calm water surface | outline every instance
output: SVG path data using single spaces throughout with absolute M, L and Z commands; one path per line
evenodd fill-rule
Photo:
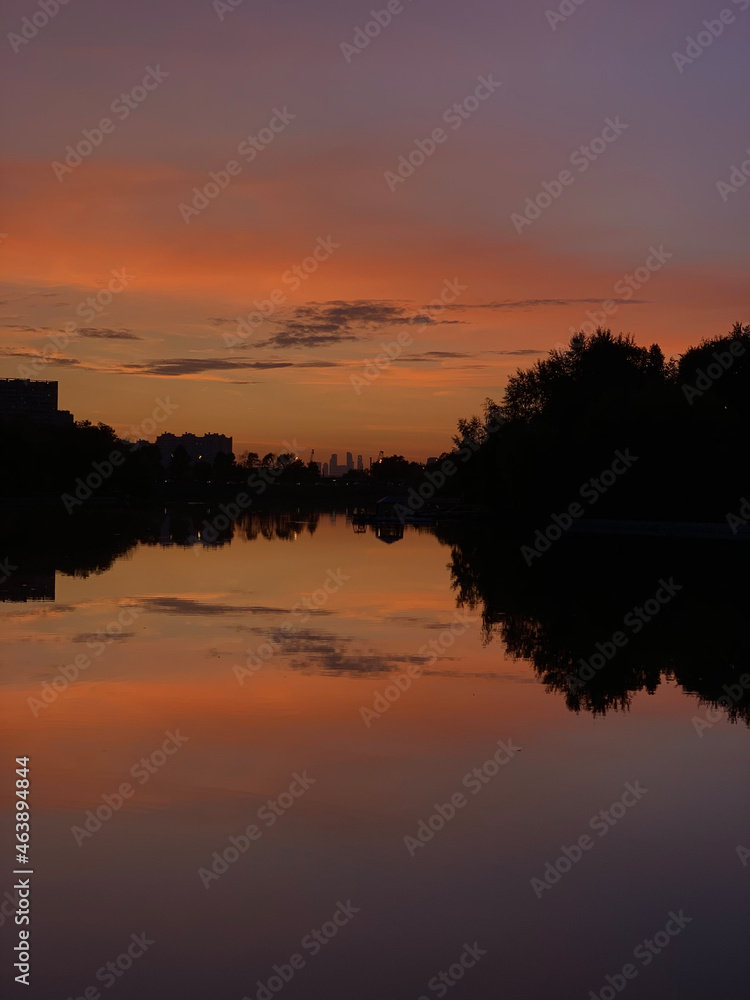
M 568 698 L 525 657 L 512 655 L 499 624 L 489 642 L 480 607 L 458 609 L 450 546 L 428 531 L 408 530 L 396 541 L 354 532 L 344 515 L 247 521 L 219 546 L 180 543 L 174 521 L 164 517 L 154 537 L 98 559 L 101 573 L 77 565 L 87 529 L 64 555 L 41 546 L 3 591 L 4 761 L 25 753 L 32 759 L 33 853 L 33 986 L 25 995 L 42 998 L 237 1000 L 260 997 L 401 1000 L 447 996 L 454 1000 L 589 1000 L 590 996 L 685 1000 L 744 996 L 748 875 L 736 847 L 748 846 L 748 726 L 722 718 L 697 734 L 695 720 L 710 711 L 704 699 L 668 674 L 647 678 L 610 712 L 572 711 Z M 105 971 L 143 932 L 151 943 L 127 970 Z M 133 792 L 100 826 L 86 813 L 114 803 L 124 782 Z M 46 688 L 78 655 L 89 659 L 78 680 Z M 5 916 L 0 931 L 6 982 L 16 930 Z M 4 892 L 12 887 L 8 822 L 2 834 Z M 590 651 L 612 632 L 591 631 Z

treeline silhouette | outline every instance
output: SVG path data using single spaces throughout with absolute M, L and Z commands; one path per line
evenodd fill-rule
M 581 502 L 581 490 L 594 478 L 596 497 L 584 504 L 586 516 L 601 518 L 721 521 L 750 491 L 750 475 L 744 455 L 750 424 L 750 327 L 737 323 L 728 335 L 705 340 L 677 358 L 667 359 L 659 346 L 639 347 L 630 335 L 613 335 L 608 328 L 574 335 L 567 346 L 511 376 L 500 401 L 486 399 L 483 415 L 460 420 L 451 446 L 432 465 L 409 461 L 401 455 L 389 455 L 365 470 L 350 470 L 338 482 L 365 497 L 413 489 L 476 500 L 513 530 Z M 321 484 L 318 465 L 289 453 L 219 454 L 213 462 L 193 461 L 180 445 L 164 467 L 156 445 L 137 446 L 119 438 L 110 426 L 84 421 L 61 427 L 37 425 L 17 418 L 0 426 L 0 496 L 7 498 L 67 497 L 68 513 L 101 499 L 203 499 L 244 491 L 265 501 Z M 627 469 L 615 476 L 609 471 L 619 455 L 628 456 Z
M 108 424 L 83 421 L 64 426 L 47 425 L 17 417 L 0 423 L 0 497 L 29 499 L 62 498 L 68 514 L 105 500 L 133 500 L 190 499 L 244 491 L 267 502 L 274 492 L 268 492 L 271 487 L 284 487 L 283 494 L 323 482 L 317 463 L 305 462 L 293 454 L 244 452 L 238 459 L 234 454 L 219 453 L 213 462 L 193 461 L 184 447 L 179 445 L 165 464 L 158 447 L 152 444 L 138 445 L 121 438 Z M 375 464 L 372 470 L 350 470 L 341 479 L 348 487 L 382 489 L 419 483 L 425 466 L 394 454 Z
M 250 494 L 259 493 L 262 485 L 269 486 L 274 485 L 304 487 L 321 482 L 322 478 L 318 464 L 311 460 L 306 462 L 291 453 L 267 453 L 263 456 L 253 451 L 246 451 L 237 458 L 232 454 L 219 454 L 213 463 L 201 462 L 192 463 L 187 452 L 182 446 L 178 446 L 164 472 L 169 481 L 177 483 L 204 483 L 217 482 L 227 485 L 248 486 Z M 418 483 L 423 476 L 425 465 L 395 454 L 382 458 L 369 469 L 351 469 L 338 478 L 347 485 L 410 485 Z
M 104 423 L 96 425 L 83 421 L 64 426 L 40 424 L 19 416 L 0 423 L 0 495 L 7 498 L 58 495 L 66 491 L 75 494 L 77 479 L 97 475 L 95 465 L 109 464 L 112 473 L 102 478 L 98 490 L 101 495 L 124 493 L 149 496 L 162 473 L 158 449 L 154 445 L 134 450 L 132 444 L 119 438 L 113 429 Z M 110 461 L 113 453 L 119 456 L 114 464 Z
M 550 351 L 548 357 L 510 377 L 501 401 L 486 400 L 484 416 L 460 421 L 456 445 L 467 439 L 477 446 L 476 456 L 459 471 L 460 490 L 523 522 L 566 509 L 571 502 L 581 501 L 581 490 L 590 479 L 611 468 L 618 451 L 636 459 L 609 489 L 598 489 L 595 503 L 585 504 L 587 514 L 594 517 L 644 519 L 721 521 L 750 487 L 746 451 L 750 421 L 750 327 L 737 323 L 728 335 L 707 339 L 675 359 L 667 359 L 659 346 L 639 347 L 630 335 L 613 335 L 609 328 L 573 335 L 567 348 Z
M 144 499 L 160 497 L 166 484 L 225 485 L 240 484 L 252 476 L 269 484 L 306 484 L 318 480 L 319 474 L 315 464 L 305 464 L 291 455 L 266 455 L 261 459 L 254 453 L 246 454 L 238 463 L 232 454 L 219 453 L 212 463 L 201 461 L 193 462 L 185 449 L 180 445 L 164 466 L 159 448 L 152 444 L 138 446 L 118 436 L 112 427 L 100 422 L 96 425 L 83 421 L 64 426 L 42 424 L 18 417 L 0 423 L 0 495 L 7 498 L 64 495 L 69 498 L 66 509 L 71 513 L 93 498 L 100 500 L 107 497 Z
M 671 539 L 565 536 L 530 568 L 521 557 L 518 542 L 505 532 L 480 526 L 446 523 L 433 529 L 440 541 L 451 547 L 450 571 L 458 605 L 480 611 L 485 642 L 499 636 L 512 657 L 530 662 L 548 690 L 562 696 L 570 710 L 603 714 L 612 710 L 627 710 L 636 692 L 654 692 L 661 683 L 673 681 L 707 705 L 720 706 L 730 719 L 750 722 L 750 692 L 739 680 L 750 680 L 750 639 L 746 626 L 746 609 L 750 595 L 750 580 L 746 571 L 747 549 L 730 541 L 676 541 Z M 651 602 L 662 580 L 675 589 L 675 595 L 655 613 Z M 596 657 L 618 631 L 625 634 L 627 643 L 610 656 Z M 644 612 L 628 618 L 636 607 Z

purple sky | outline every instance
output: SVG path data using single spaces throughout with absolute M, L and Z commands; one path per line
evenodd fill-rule
M 11 0 L 5 7 L 4 103 L 3 325 L 0 329 L 0 376 L 17 376 L 68 322 L 78 328 L 32 376 L 61 381 L 61 403 L 82 418 L 112 422 L 122 434 L 141 424 L 166 393 L 180 406 L 162 430 L 214 430 L 232 434 L 238 445 L 279 450 L 284 439 L 321 450 L 395 451 L 422 458 L 446 447 L 457 417 L 477 410 L 486 394 L 499 396 L 509 373 L 602 316 L 602 302 L 613 300 L 607 323 L 674 353 L 747 317 L 747 189 L 716 189 L 750 154 L 747 106 L 750 0 L 711 5 L 695 0 L 621 3 L 587 0 L 560 23 L 543 3 L 408 0 L 362 52 L 341 51 L 385 4 L 244 1 L 221 17 L 210 0 L 111 2 L 70 0 L 24 45 L 12 36 L 41 8 L 28 0 Z M 718 30 L 722 9 L 733 19 L 698 57 L 677 67 L 675 58 L 711 21 Z M 234 345 L 235 321 L 278 291 L 273 314 Z M 582 169 L 574 152 L 602 135 L 608 117 L 628 126 Z M 66 151 L 109 116 L 112 130 L 76 164 L 64 166 Z M 233 159 L 238 172 L 201 211 L 191 211 L 192 198 Z M 92 317 L 79 304 L 100 292 L 123 267 L 133 279 Z M 319 238 L 340 244 L 297 284 L 282 277 L 309 257 Z M 571 178 L 556 199 L 519 225 L 520 214 L 566 169 Z M 375 379 L 365 365 L 401 333 L 413 339 Z M 280 129 L 250 163 L 237 147 L 271 123 Z M 455 279 L 464 288 L 444 312 L 424 310 Z M 415 150 L 438 127 L 445 137 L 423 164 Z M 614 285 L 650 260 L 653 268 L 641 287 Z M 139 89 L 149 66 L 168 74 L 149 91 Z M 477 103 L 472 96 L 487 76 L 502 83 Z M 124 117 L 111 105 L 131 91 L 133 108 Z M 415 170 L 394 181 L 399 163 L 412 154 Z M 443 116 L 465 100 L 463 118 Z M 651 247 L 665 251 L 657 269 Z

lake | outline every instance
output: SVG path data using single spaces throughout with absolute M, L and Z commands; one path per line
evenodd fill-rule
M 30 758 L 32 996 L 41 998 L 254 999 L 415 1000 L 420 998 L 542 1000 L 731 998 L 744 995 L 750 835 L 748 794 L 746 583 L 737 584 L 746 552 L 716 548 L 621 544 L 565 540 L 530 569 L 519 562 L 518 545 L 490 538 L 479 526 L 356 530 L 344 511 L 247 515 L 206 542 L 206 513 L 196 509 L 59 518 L 35 511 L 6 518 L 2 539 L 12 570 L 0 585 L 3 640 L 5 803 L 16 756 Z M 3 826 L 2 940 L 6 974 L 17 933 L 11 916 L 13 847 L 7 822 Z

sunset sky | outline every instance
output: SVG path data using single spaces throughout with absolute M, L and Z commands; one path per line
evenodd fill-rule
M 676 354 L 702 337 L 726 333 L 735 320 L 747 321 L 747 219 L 750 185 L 718 189 L 750 155 L 747 112 L 750 0 L 710 4 L 702 0 L 589 0 L 546 5 L 542 0 L 418 0 L 363 2 L 160 0 L 69 0 L 47 21 L 34 0 L 9 0 L 4 9 L 2 287 L 0 377 L 18 377 L 42 350 L 53 351 L 33 376 L 60 381 L 60 407 L 138 437 L 160 398 L 178 408 L 156 431 L 220 432 L 234 436 L 235 450 L 282 451 L 293 441 L 301 454 L 398 452 L 421 460 L 447 447 L 457 418 L 478 411 L 485 395 L 499 396 L 508 376 L 602 315 L 603 301 L 611 300 L 609 325 Z M 413 338 L 379 377 L 364 386 L 366 363 L 400 335 Z M 238 321 L 276 294 L 272 315 L 230 346 Z M 232 160 L 237 165 L 205 207 L 191 212 L 194 198 Z M 125 271 L 126 284 L 104 308 L 88 309 L 85 302 Z M 387 26 L 369 25 L 371 41 L 357 52 L 374 8 Z M 98 144 L 70 156 L 88 130 Z M 454 301 L 440 312 L 433 303 L 449 287 Z M 320 260 L 293 276 L 317 246 Z M 649 281 L 621 284 L 639 268 Z M 517 221 L 543 191 L 524 223 Z M 77 327 L 66 344 L 59 331 Z

